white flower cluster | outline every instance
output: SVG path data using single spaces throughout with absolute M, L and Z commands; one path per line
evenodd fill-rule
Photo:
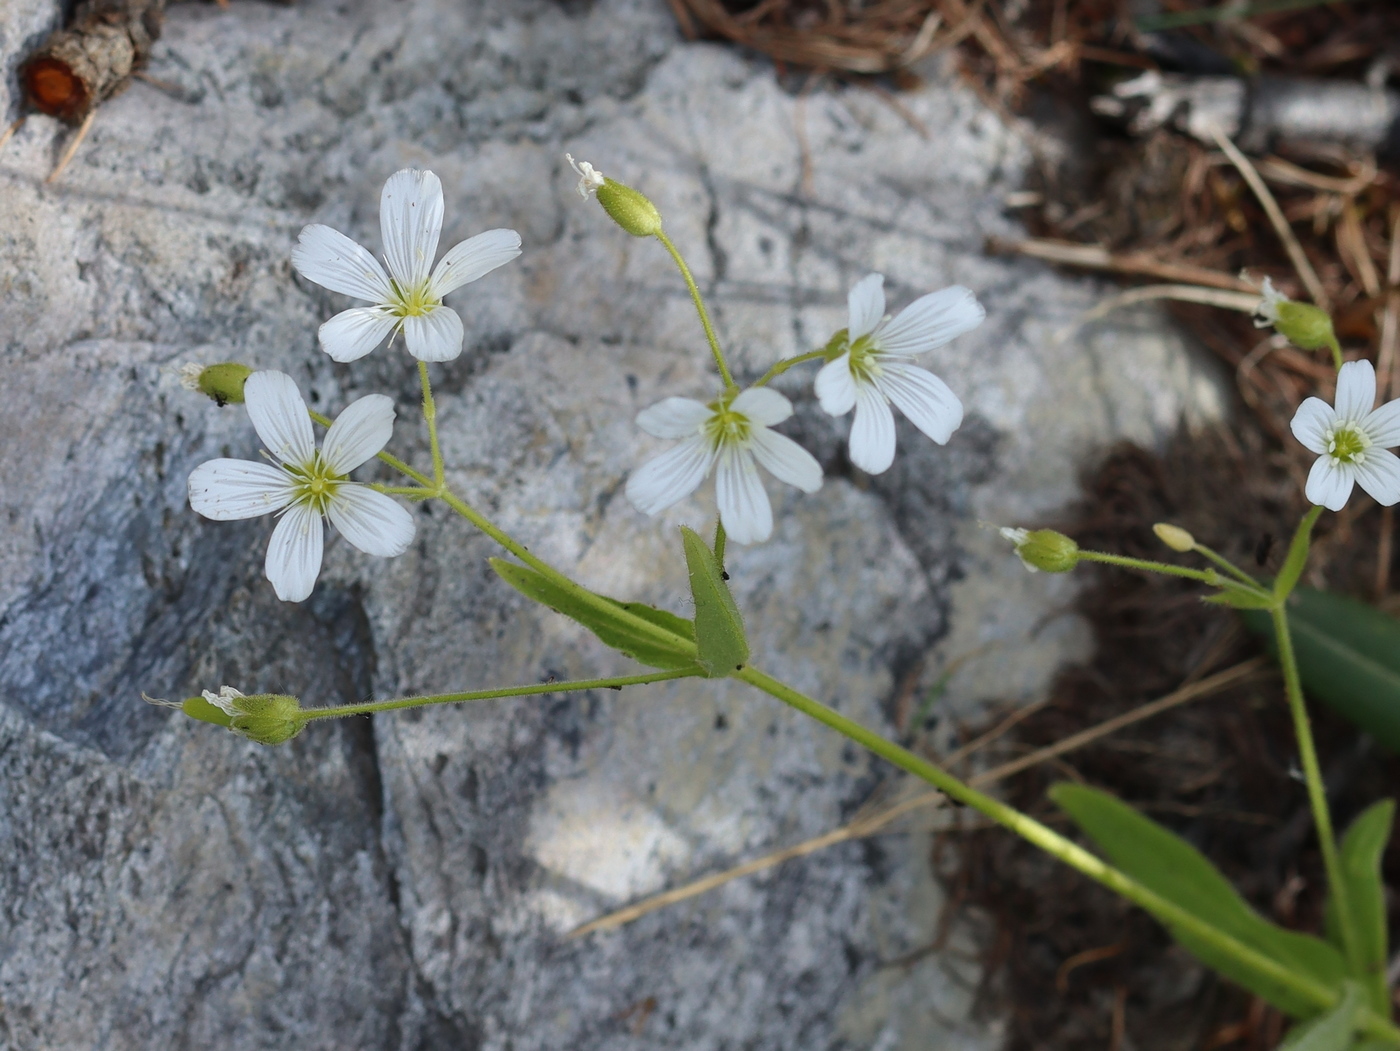
M 922 432 L 939 444 L 946 443 L 963 419 L 963 404 L 941 379 L 915 364 L 913 359 L 979 326 L 986 313 L 970 291 L 957 285 L 919 298 L 893 318 L 886 315 L 882 276 L 874 273 L 857 282 L 848 295 L 849 324 L 842 339 L 834 340 L 835 354 L 816 375 L 815 388 L 822 409 L 835 417 L 856 410 L 848 442 L 851 463 L 874 475 L 892 466 L 896 442 L 892 403 Z M 759 464 L 777 479 L 810 493 L 821 487 L 822 471 L 816 460 L 800 446 L 769 428 L 793 415 L 789 399 L 765 387 L 754 387 L 734 395 L 725 395 L 707 404 L 683 398 L 668 398 L 638 415 L 637 425 L 655 437 L 681 440 L 680 445 L 645 464 L 629 478 L 625 491 L 633 505 L 652 515 L 689 496 L 714 469 L 719 516 L 729 538 L 744 545 L 767 539 L 772 531 L 772 509 L 756 470 Z
M 307 407 L 290 376 L 265 370 L 249 376 L 243 389 L 247 411 L 269 462 L 215 459 L 196 467 L 187 484 L 192 509 L 213 520 L 234 520 L 272 513 L 280 516 L 267 550 L 265 571 L 280 599 L 300 602 L 311 594 L 322 563 L 325 518 L 361 552 L 386 557 L 404 553 L 416 534 L 412 516 L 385 493 L 349 479 L 349 474 L 379 453 L 390 439 L 395 414 L 391 398 L 372 394 L 353 403 L 334 421 L 317 451 Z M 291 262 L 305 279 L 370 303 L 338 313 L 319 327 L 320 346 L 337 362 L 353 362 L 401 333 L 410 354 L 424 363 L 452 360 L 462 351 L 464 332 L 460 316 L 443 303 L 443 297 L 521 255 L 521 237 L 511 229 L 490 230 L 455 245 L 434 265 L 444 213 L 441 181 L 430 171 L 402 170 L 390 177 L 382 190 L 380 215 L 384 262 L 340 232 L 318 223 L 303 228 Z M 894 405 L 934 442 L 945 443 L 962 421 L 962 404 L 942 380 L 913 363 L 915 358 L 980 325 L 985 313 L 969 290 L 957 286 L 921 297 L 892 319 L 886 315 L 882 276 L 873 273 L 856 284 L 849 294 L 849 326 L 831 344 L 814 386 L 822 408 L 836 417 L 855 411 L 849 442 L 851 463 L 873 474 L 889 469 L 895 452 Z M 689 496 L 713 471 L 720 517 L 729 538 L 746 545 L 770 537 L 773 513 L 757 468 L 810 494 L 822 485 L 822 468 L 809 452 L 771 428 L 793 415 L 790 400 L 765 386 L 731 389 L 709 402 L 670 397 L 639 414 L 637 425 L 651 435 L 681 443 L 633 472 L 625 490 L 641 512 L 653 515 Z M 585 197 L 604 182 L 590 164 L 575 164 Z

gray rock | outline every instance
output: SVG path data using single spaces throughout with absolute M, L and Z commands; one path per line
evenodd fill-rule
M 233 358 L 290 372 L 326 412 L 369 390 L 395 395 L 401 416 L 392 449 L 421 464 L 427 456 L 411 362 L 399 347 L 338 367 L 316 349 L 315 326 L 344 302 L 292 275 L 287 253 L 306 221 L 328 222 L 376 248 L 378 187 L 398 166 L 432 166 L 447 187 L 446 243 L 490 226 L 515 226 L 527 246 L 522 260 L 452 297 L 467 324 L 469 351 L 435 372 L 451 483 L 539 553 L 604 592 L 686 608 L 677 526 L 711 521 L 708 495 L 647 521 L 619 495 L 629 469 L 658 448 L 630 419 L 664 394 L 704 395 L 714 384 L 687 296 L 656 245 L 629 239 L 574 193 L 565 148 L 653 196 L 711 299 L 721 335 L 748 377 L 843 326 L 846 288 L 871 268 L 886 273 L 893 306 L 955 280 L 978 291 L 989 321 L 929 360 L 967 402 L 969 422 L 944 449 L 903 428 L 896 470 L 869 480 L 844 461 L 844 426 L 814 409 L 809 372 L 783 377 L 800 410 L 791 426 L 829 468 L 818 495 L 777 492 L 778 526 L 770 544 L 733 552 L 730 567 L 761 665 L 887 733 L 897 694 L 957 668 L 937 715 L 965 717 L 988 697 L 1032 696 L 1086 638 L 1067 615 L 1027 642 L 1028 630 L 1068 598 L 1069 581 L 1026 575 L 979 519 L 1030 523 L 1073 497 L 1078 464 L 1117 437 L 1154 441 L 1185 416 L 1219 413 L 1219 385 L 1155 313 L 1135 313 L 1076 329 L 1098 287 L 979 252 L 985 234 L 1010 231 L 999 204 L 1027 161 L 1019 137 L 939 71 L 904 100 L 928 138 L 874 96 L 850 89 L 793 98 L 763 63 L 711 45 L 681 43 L 663 4 L 417 0 L 392 5 L 311 1 L 295 6 L 173 6 L 147 80 L 111 102 L 60 182 L 44 184 L 69 130 L 33 117 L 0 154 L 0 439 L 0 985 L 0 1046 L 126 1048 L 984 1048 L 998 1042 L 997 1024 L 971 1017 L 970 926 L 932 954 L 942 898 L 928 871 L 926 830 L 844 845 L 656 913 L 618 932 L 568 940 L 569 929 L 640 896 L 834 827 L 893 780 L 887 767 L 739 684 L 690 682 L 630 691 L 492 702 L 313 727 L 285 748 L 263 749 L 139 700 L 141 691 L 178 698 L 223 683 L 298 693 L 310 704 L 616 672 L 627 664 L 566 620 L 526 605 L 487 569 L 492 544 L 437 507 L 419 509 L 420 543 L 396 561 L 371 560 L 333 541 L 316 595 L 301 607 L 278 604 L 260 571 L 268 523 L 211 524 L 187 510 L 184 478 L 204 458 L 256 453 L 245 415 L 184 393 L 171 367 Z M 0 58 L 7 73 L 56 17 L 56 3 L 12 0 L 0 16 Z

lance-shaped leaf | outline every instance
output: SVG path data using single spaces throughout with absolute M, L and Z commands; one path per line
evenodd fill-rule
M 726 677 L 743 668 L 750 654 L 741 616 L 713 552 L 703 539 L 692 530 L 682 527 L 683 542 L 695 609 L 695 637 L 699 661 L 709 677 Z
M 580 623 L 606 644 L 645 665 L 665 670 L 696 668 L 697 656 L 693 629 L 688 621 L 673 614 L 637 603 L 624 603 L 588 592 L 563 587 L 533 569 L 493 557 L 490 563 L 499 576 L 522 594 Z
M 1393 800 L 1380 800 L 1355 819 L 1343 837 L 1340 853 L 1341 868 L 1355 931 L 1359 942 L 1353 972 L 1372 1008 L 1387 1018 L 1390 1013 L 1390 994 L 1386 979 L 1388 952 L 1387 916 L 1381 862 L 1391 830 L 1395 806 Z M 1337 945 L 1341 944 L 1335 898 L 1330 896 L 1327 905 L 1327 924 L 1331 940 Z
M 1388 748 L 1400 752 L 1400 622 L 1366 604 L 1338 594 L 1299 587 L 1286 607 L 1300 675 L 1307 693 L 1331 707 Z M 1273 643 L 1273 622 L 1267 613 L 1245 611 L 1241 614 L 1247 626 Z
M 1184 840 L 1106 793 L 1082 786 L 1064 783 L 1052 787 L 1051 797 L 1087 833 L 1116 867 L 1174 904 L 1290 970 L 1328 988 L 1339 989 L 1347 976 L 1342 956 L 1322 939 L 1284 929 L 1268 921 L 1251 908 L 1209 860 Z M 1270 975 L 1259 971 L 1218 949 L 1166 924 L 1175 938 L 1205 963 L 1297 1019 L 1317 1015 L 1319 1007 Z
M 1363 1004 L 1363 995 L 1355 983 L 1347 982 L 1342 997 L 1332 1009 L 1306 1022 L 1301 1023 L 1293 1027 L 1279 1046 L 1277 1051 L 1348 1051 L 1352 1050 L 1358 1012 Z

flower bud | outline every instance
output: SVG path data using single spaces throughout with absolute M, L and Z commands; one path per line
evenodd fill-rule
M 180 369 L 181 383 L 186 389 L 202 393 L 211 398 L 220 406 L 243 403 L 244 399 L 243 392 L 244 383 L 253 370 L 235 361 L 206 366 L 187 364 Z
M 575 162 L 570 154 L 565 157 L 580 177 L 577 188 L 581 197 L 593 195 L 612 219 L 628 233 L 638 237 L 656 236 L 662 229 L 662 219 L 654 204 L 639 191 L 604 176 L 587 161 Z
M 1270 279 L 1264 278 L 1261 299 L 1255 311 L 1254 322 L 1257 328 L 1270 326 L 1296 346 L 1306 351 L 1337 347 L 1337 342 L 1330 314 L 1316 306 L 1291 300 L 1274 289 Z
M 1175 551 L 1185 553 L 1195 550 L 1196 544 L 1193 536 L 1183 528 L 1165 523 L 1158 523 L 1153 526 L 1153 530 L 1157 537 L 1167 546 Z
M 1003 537 L 1015 545 L 1016 552 L 1029 571 L 1067 572 L 1073 569 L 1079 560 L 1077 543 L 1066 535 L 1053 530 L 1028 530 L 1004 527 L 999 530 Z
M 306 724 L 298 699 L 294 696 L 273 694 L 245 695 L 232 687 L 224 685 L 218 694 L 205 690 L 202 698 L 207 707 L 191 704 L 199 699 L 191 698 L 183 707 L 192 717 L 211 722 L 220 722 L 210 708 L 217 710 L 228 718 L 228 727 L 234 732 L 257 743 L 268 745 L 280 744 L 296 736 Z

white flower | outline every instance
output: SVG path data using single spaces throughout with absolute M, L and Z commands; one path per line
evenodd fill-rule
M 892 463 L 896 441 L 891 401 L 921 431 L 938 443 L 945 444 L 963 420 L 963 404 L 940 378 L 912 363 L 911 358 L 939 346 L 980 325 L 986 314 L 970 290 L 957 285 L 919 298 L 892 319 L 884 315 L 883 276 L 872 273 L 850 289 L 846 351 L 820 369 L 814 385 L 823 410 L 836 417 L 856 408 L 849 441 L 851 463 L 873 475 L 887 470 Z
M 1289 302 L 1288 298 L 1276 290 L 1272 284 L 1271 279 L 1266 276 L 1262 280 L 1261 299 L 1254 312 L 1253 322 L 1256 328 L 1270 327 L 1277 324 L 1279 319 L 1279 304 Z
M 1390 506 L 1400 501 L 1400 459 L 1385 449 L 1400 445 L 1400 398 L 1373 410 L 1376 393 L 1375 373 L 1370 361 L 1346 362 L 1338 372 L 1335 408 L 1313 396 L 1301 404 L 1291 423 L 1292 433 L 1307 449 L 1320 455 L 1310 471 L 1305 490 L 1308 501 L 1337 512 L 1345 505 L 1356 482 L 1381 505 Z
M 345 476 L 378 453 L 390 439 L 395 414 L 391 398 L 372 394 L 350 404 L 330 426 L 318 453 L 307 408 L 292 379 L 279 371 L 261 371 L 248 376 L 244 390 L 246 407 L 254 427 L 275 463 L 220 458 L 203 463 L 193 471 L 187 483 L 191 508 L 205 517 L 221 521 L 244 519 L 281 511 L 267 550 L 265 570 L 280 600 L 301 602 L 311 594 L 323 560 L 323 514 L 356 549 L 384 558 L 404 553 L 416 533 L 411 514 L 387 496 Z
M 423 361 L 448 361 L 460 355 L 465 331 L 457 313 L 442 304 L 443 296 L 520 256 L 520 235 L 509 229 L 490 230 L 455 245 L 433 269 L 444 214 L 441 182 L 433 172 L 405 168 L 389 178 L 381 194 L 381 232 L 388 273 L 371 253 L 343 234 L 319 223 L 304 227 L 292 252 L 292 263 L 304 277 L 331 290 L 374 303 L 339 313 L 319 327 L 321 347 L 337 362 L 353 362 L 376 348 L 390 334 L 402 331 L 410 354 Z
M 566 153 L 565 158 L 580 178 L 576 188 L 580 196 L 585 199 L 594 194 L 605 184 L 605 177 L 599 172 L 587 161 L 575 162 L 571 155 Z
M 206 366 L 191 362 L 181 365 L 176 372 L 180 384 L 186 391 L 199 392 L 199 380 Z
M 645 410 L 637 416 L 638 427 L 658 438 L 681 439 L 681 444 L 644 464 L 628 478 L 626 495 L 638 510 L 651 516 L 687 497 L 715 469 L 719 516 L 729 538 L 743 545 L 768 539 L 773 525 L 771 506 L 757 470 L 759 463 L 776 478 L 811 494 L 822 485 L 822 469 L 816 460 L 794 441 L 768 428 L 792 416 L 792 404 L 781 394 L 760 386 L 706 405 L 692 399 L 671 397 Z

